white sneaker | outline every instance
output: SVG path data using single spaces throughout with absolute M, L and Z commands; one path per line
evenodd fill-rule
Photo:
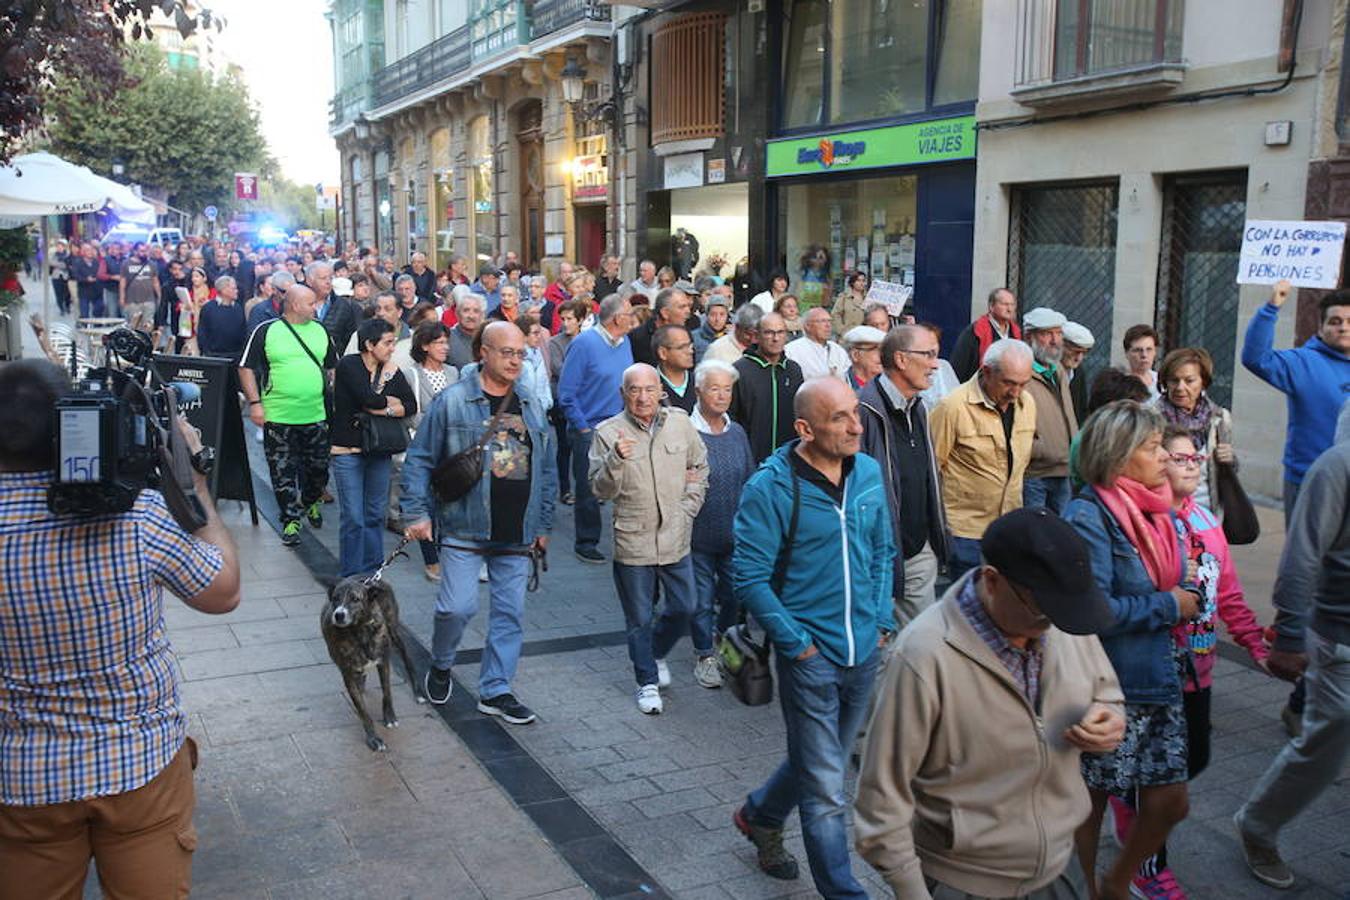
M 660 659 L 655 660 L 658 676 L 658 680 L 657 684 L 661 688 L 669 687 L 671 683 L 671 676 L 669 668 L 665 660 Z
M 636 693 L 637 706 L 640 712 L 649 715 L 660 714 L 663 710 L 663 703 L 657 685 L 649 684 L 639 688 Z
M 479 583 L 489 583 L 489 575 L 487 563 L 483 562 L 480 567 L 478 578 Z
M 722 680 L 716 656 L 699 657 L 694 667 L 694 676 L 698 684 L 705 688 L 714 689 L 722 687 Z

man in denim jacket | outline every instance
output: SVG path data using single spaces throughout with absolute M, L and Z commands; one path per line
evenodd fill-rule
M 408 524 L 404 536 L 411 540 L 431 540 L 433 511 L 436 517 L 442 575 L 434 615 L 430 670 L 425 674 L 425 694 L 432 703 L 445 704 L 452 690 L 451 671 L 463 633 L 478 607 L 477 570 L 486 559 L 490 589 L 489 627 L 479 676 L 479 711 L 517 725 L 532 722 L 536 715 L 510 691 L 522 647 L 524 602 L 530 565 L 528 549 L 545 550 L 551 528 L 558 481 L 552 431 L 539 398 L 513 389 L 520 376 L 526 351 L 523 334 L 513 323 L 489 323 L 482 334 L 482 362 L 463 371 L 460 381 L 443 390 L 426 414 L 404 459 L 401 510 Z M 489 425 L 494 433 L 482 449 L 482 471 L 479 483 L 454 503 L 436 503 L 430 489 L 431 474 L 439 463 L 476 445 Z

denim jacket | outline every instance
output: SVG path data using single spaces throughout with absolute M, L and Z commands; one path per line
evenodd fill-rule
M 406 522 L 413 523 L 436 517 L 439 535 L 466 541 L 487 542 L 491 534 L 490 484 L 492 468 L 485 456 L 481 481 L 459 501 L 442 505 L 435 499 L 430 486 L 431 472 L 441 461 L 477 444 L 492 416 L 488 399 L 483 392 L 476 365 L 464 369 L 460 380 L 437 395 L 420 424 L 403 464 L 401 510 Z M 547 422 L 545 407 L 518 382 L 516 392 L 531 442 L 531 488 L 525 514 L 523 533 L 527 544 L 551 531 L 558 484 L 553 429 Z
M 1094 577 L 1116 617 L 1116 625 L 1098 635 L 1114 667 L 1128 704 L 1169 704 L 1181 702 L 1181 689 L 1170 630 L 1180 619 L 1179 604 L 1171 592 L 1157 590 L 1138 553 L 1092 487 L 1085 487 L 1066 509 L 1063 518 L 1079 532 L 1088 544 Z M 1179 547 L 1179 566 L 1184 566 L 1187 557 L 1184 548 Z

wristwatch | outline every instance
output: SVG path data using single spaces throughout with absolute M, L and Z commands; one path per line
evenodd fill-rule
M 393 409 L 389 407 L 386 407 L 383 414 L 387 417 L 393 417 L 394 413 Z
M 190 457 L 190 462 L 194 470 L 203 475 L 210 475 L 213 469 L 216 459 L 216 454 L 213 448 L 208 446 L 204 446 Z

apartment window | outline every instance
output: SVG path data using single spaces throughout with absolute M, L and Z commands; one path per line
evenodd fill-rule
M 1118 199 L 1118 182 L 1105 182 L 1018 186 L 1013 190 L 1008 262 L 1009 282 L 1023 311 L 1046 305 L 1090 329 L 1096 344 L 1085 360 L 1084 374 L 1090 377 L 1109 363 L 1114 290 Z
M 474 265 L 491 260 L 496 250 L 495 220 L 494 172 L 489 120 L 485 115 L 472 120 L 468 128 L 469 167 L 467 175 L 469 181 L 470 249 L 474 257 Z
M 722 135 L 725 98 L 723 81 L 725 54 L 724 14 L 719 13 L 699 13 L 679 16 L 665 23 L 653 33 L 651 47 L 651 140 L 654 145 L 669 141 L 716 137 Z
M 1056 80 L 1129 69 L 1167 61 L 1180 61 L 1184 0 L 1056 0 L 1054 74 Z
M 933 108 L 973 103 L 977 94 L 982 0 L 792 0 L 784 27 L 784 55 L 782 127 L 792 129 L 907 116 Z

